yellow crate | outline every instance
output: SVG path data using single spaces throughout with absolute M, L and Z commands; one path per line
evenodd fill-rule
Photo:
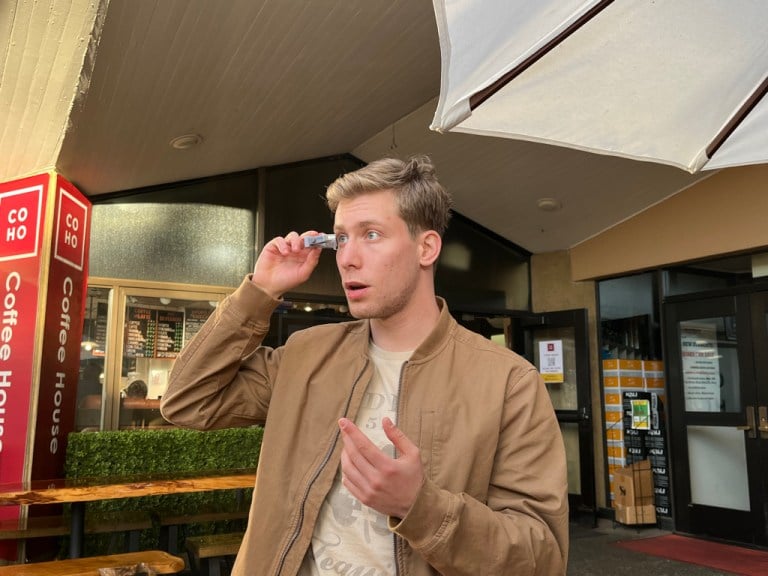
M 615 411 L 605 410 L 605 417 L 606 423 L 610 423 L 611 425 L 622 422 L 622 418 L 623 414 L 621 410 Z
M 645 384 L 646 388 L 654 390 L 659 389 L 664 389 L 665 385 L 665 380 L 662 378 L 645 378 Z

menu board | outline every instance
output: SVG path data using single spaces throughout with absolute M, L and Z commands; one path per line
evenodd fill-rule
M 181 350 L 183 342 L 184 313 L 179 311 L 156 310 L 157 320 L 155 357 L 160 358 L 175 358 Z
M 125 345 L 124 356 L 129 357 L 153 357 L 155 352 L 156 324 L 157 326 L 156 310 L 143 307 L 128 306 L 126 311 L 125 340 Z
M 184 342 L 185 344 L 191 340 L 199 331 L 205 322 L 210 316 L 213 310 L 209 308 L 205 308 L 201 309 L 186 309 Z
M 93 339 L 96 344 L 94 348 L 94 355 L 99 355 L 103 356 L 106 348 L 108 312 L 108 302 L 98 302 L 97 307 L 96 316 L 93 320 L 94 324 L 94 330 Z
M 212 312 L 212 309 L 162 310 L 138 306 L 127 306 L 126 311 L 125 340 L 124 356 L 136 358 L 175 358 L 180 352 L 184 344 L 190 340 L 201 328 Z

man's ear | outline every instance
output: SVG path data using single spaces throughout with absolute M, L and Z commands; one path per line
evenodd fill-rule
M 440 254 L 442 245 L 442 240 L 439 234 L 433 230 L 429 230 L 421 233 L 421 240 L 419 245 L 420 257 L 420 264 L 424 267 L 433 266 L 437 260 Z

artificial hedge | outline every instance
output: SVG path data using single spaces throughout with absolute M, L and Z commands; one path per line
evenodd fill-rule
M 257 466 L 263 431 L 262 427 L 249 427 L 201 432 L 171 428 L 165 429 L 92 432 L 76 432 L 69 435 L 65 468 L 66 478 L 73 479 L 95 477 L 123 477 L 135 475 L 167 475 L 251 468 Z M 237 490 L 221 490 L 208 492 L 118 499 L 87 503 L 86 518 L 107 518 L 117 513 L 129 511 L 144 511 L 157 518 L 165 513 L 182 514 L 211 509 L 222 510 L 234 509 L 237 505 Z M 185 536 L 212 533 L 241 528 L 242 521 L 189 524 L 186 530 L 180 530 L 178 545 L 181 549 Z M 85 555 L 117 552 L 122 545 L 113 535 L 89 535 L 85 542 Z M 141 547 L 156 548 L 159 536 L 159 526 L 141 534 Z M 244 495 L 247 503 L 251 500 L 252 490 L 248 489 Z

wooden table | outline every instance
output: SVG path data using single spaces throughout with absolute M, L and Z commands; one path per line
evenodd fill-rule
M 161 476 L 149 476 L 122 478 L 99 478 L 67 480 L 36 481 L 22 485 L 16 484 L 0 484 L 0 505 L 31 505 L 71 503 L 70 558 L 81 558 L 84 538 L 85 520 L 85 503 L 101 500 L 209 491 L 218 490 L 251 488 L 255 486 L 256 472 L 254 468 L 247 470 L 224 471 L 192 476 L 177 475 L 173 477 Z
M 185 566 L 184 559 L 161 551 L 145 551 L 139 552 L 90 557 L 86 559 L 75 559 L 59 561 L 40 562 L 18 565 L 0 566 L 0 575 L 17 576 L 99 576 L 99 568 L 115 568 L 129 566 L 135 566 L 140 563 L 146 563 L 158 574 L 177 574 L 183 570 Z

